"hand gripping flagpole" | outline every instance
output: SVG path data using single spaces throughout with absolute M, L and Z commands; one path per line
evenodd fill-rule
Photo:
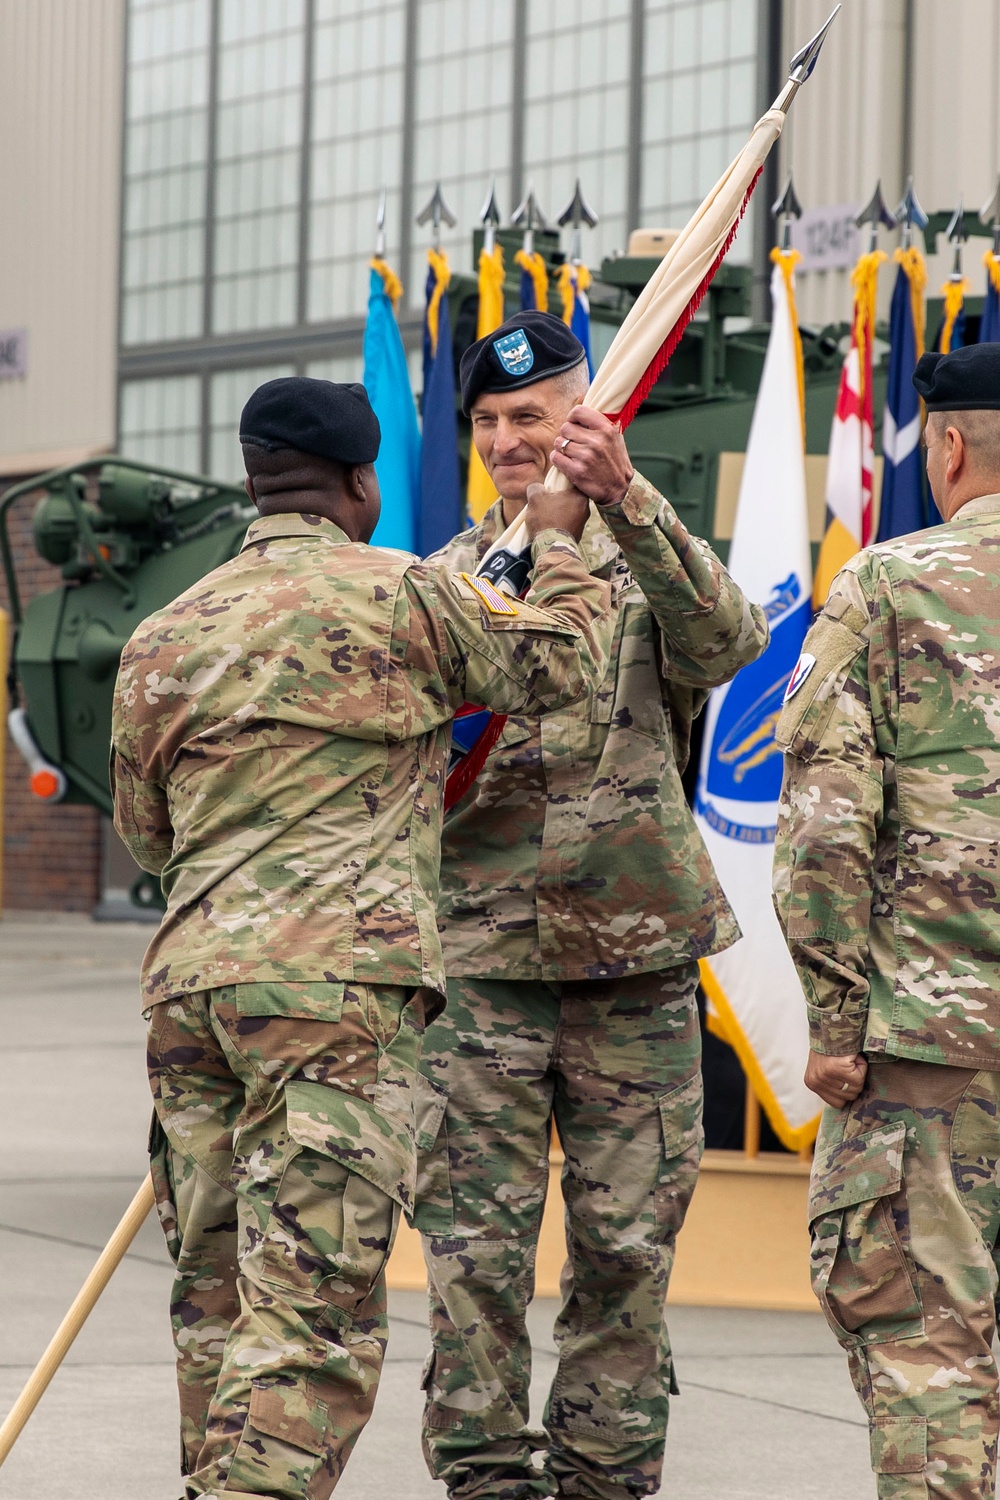
M 42 1356 L 0 1428 L 0 1466 L 4 1462 L 49 1384 L 154 1204 L 154 1193 L 151 1178 L 147 1175 Z
M 622 323 L 582 403 L 605 414 L 624 428 L 633 418 L 664 368 L 703 298 L 732 241 L 769 152 L 780 135 L 789 106 L 814 67 L 829 28 L 840 8 L 839 3 L 819 32 L 790 60 L 788 80 L 771 107 L 758 121 L 748 141 L 672 245 Z M 524 520 L 519 515 L 487 551 L 477 571 L 516 596 L 530 567 L 530 545 Z M 487 758 L 482 745 L 490 737 L 485 733 L 455 768 L 446 785 L 445 806 L 449 807 L 469 788 Z M 552 466 L 543 481 L 549 491 L 568 489 L 569 481 Z

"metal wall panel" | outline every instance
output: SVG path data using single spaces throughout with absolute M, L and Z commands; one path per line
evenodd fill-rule
M 122 61 L 124 2 L 115 0 L 0 0 L 0 223 L 0 328 L 28 328 L 28 373 L 24 378 L 0 379 L 0 475 L 21 472 L 113 445 L 115 431 Z

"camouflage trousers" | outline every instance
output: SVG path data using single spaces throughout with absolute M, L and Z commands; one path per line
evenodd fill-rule
M 431 1289 L 432 1354 L 425 1376 L 424 1452 L 430 1471 L 463 1500 L 561 1494 L 609 1500 L 655 1492 L 661 1473 L 673 1369 L 663 1310 L 676 1239 L 694 1186 L 702 1147 L 700 1041 L 695 1001 L 697 967 L 691 965 L 614 981 L 548 984 L 457 980 L 449 984 L 447 1009 L 427 1031 L 422 1069 L 428 1104 L 447 1103 L 439 1130 L 420 1133 L 416 1222 L 423 1235 Z M 525 1325 L 545 1194 L 553 1116 L 566 1159 L 562 1174 L 568 1254 L 555 1330 L 559 1362 L 543 1416 L 544 1433 L 529 1429 L 530 1344 Z M 531 1460 L 536 1450 L 545 1451 L 541 1470 Z
M 1000 1255 L 1000 1073 L 903 1060 L 870 1059 L 865 1087 L 859 1099 L 843 1110 L 824 1110 L 812 1179 L 810 1205 L 813 1286 L 835 1334 L 847 1352 L 852 1378 L 869 1419 L 872 1464 L 882 1500 L 993 1500 L 999 1418 L 997 1366 L 993 1354 Z
M 171 1308 L 180 1398 L 184 1495 L 321 1500 L 331 1493 L 373 1406 L 387 1337 L 384 1268 L 413 1179 L 413 1088 L 425 997 L 400 988 L 307 984 L 292 986 L 249 984 L 195 993 L 155 1005 L 149 1015 L 149 1068 L 155 1111 L 150 1153 L 159 1211 L 176 1272 Z

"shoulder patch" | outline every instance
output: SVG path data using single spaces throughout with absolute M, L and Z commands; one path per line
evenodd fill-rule
M 787 703 L 801 687 L 812 671 L 816 664 L 816 656 L 804 651 L 800 656 L 792 672 L 785 691 L 783 703 Z
M 463 572 L 461 578 L 478 596 L 485 608 L 492 614 L 511 616 L 515 616 L 520 612 L 512 601 L 498 592 L 488 580 L 483 577 Z

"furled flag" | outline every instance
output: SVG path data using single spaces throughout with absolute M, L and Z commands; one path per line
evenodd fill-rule
M 463 527 L 458 457 L 458 440 L 455 398 L 454 363 L 447 290 L 450 279 L 450 268 L 445 252 L 432 247 L 428 249 L 429 266 L 423 336 L 423 378 L 419 550 L 425 557 L 452 539 Z
M 1000 342 L 1000 254 L 991 248 L 984 253 L 984 261 L 987 271 L 987 286 L 980 323 L 979 342 Z
M 778 1137 L 790 1150 L 800 1150 L 815 1137 L 820 1103 L 801 1081 L 810 1045 L 801 987 L 770 901 L 770 872 L 784 759 L 773 738 L 783 697 L 812 617 L 812 587 L 804 465 L 802 356 L 795 309 L 793 272 L 797 251 L 772 251 L 772 325 L 748 441 L 728 566 L 734 579 L 752 599 L 761 600 L 770 625 L 770 643 L 762 656 L 710 696 L 694 816 L 744 935 L 732 948 L 701 962 L 702 983 L 726 1040 L 732 1045 Z
M 585 349 L 589 376 L 593 380 L 594 368 L 591 348 L 589 299 L 587 293 L 592 279 L 588 268 L 580 261 L 565 262 L 559 269 L 557 279 L 562 302 L 562 319 L 576 336 Z
M 924 476 L 920 450 L 922 420 L 921 403 L 911 379 L 916 365 L 924 350 L 926 264 L 919 250 L 913 246 L 894 252 L 898 268 L 890 311 L 890 348 L 882 439 L 884 462 L 877 538 L 879 542 L 924 528 L 930 521 L 924 495 Z
M 548 311 L 548 274 L 545 260 L 538 251 L 522 248 L 515 253 L 515 262 L 521 269 L 520 292 L 520 307 L 522 311 L 534 309 L 544 312 Z
M 381 442 L 375 466 L 382 497 L 382 514 L 372 538 L 373 544 L 415 551 L 417 546 L 421 442 L 405 353 L 394 312 L 402 292 L 401 283 L 385 261 L 379 258 L 372 261 L 368 315 L 364 336 L 364 369 L 363 382 L 381 427 Z
M 822 609 L 834 577 L 851 557 L 871 540 L 874 457 L 874 408 L 872 382 L 872 357 L 875 328 L 875 308 L 879 265 L 887 258 L 883 251 L 873 250 L 860 255 L 851 277 L 855 292 L 850 345 L 841 374 L 829 443 L 826 489 L 826 526 L 817 562 L 813 594 L 814 609 Z
M 505 275 L 502 246 L 494 241 L 492 249 L 482 248 L 479 255 L 478 278 L 479 297 L 476 338 L 481 339 L 498 327 L 504 321 L 504 279 Z M 470 448 L 467 495 L 469 515 L 474 523 L 479 521 L 497 497 L 497 491 L 470 439 Z

